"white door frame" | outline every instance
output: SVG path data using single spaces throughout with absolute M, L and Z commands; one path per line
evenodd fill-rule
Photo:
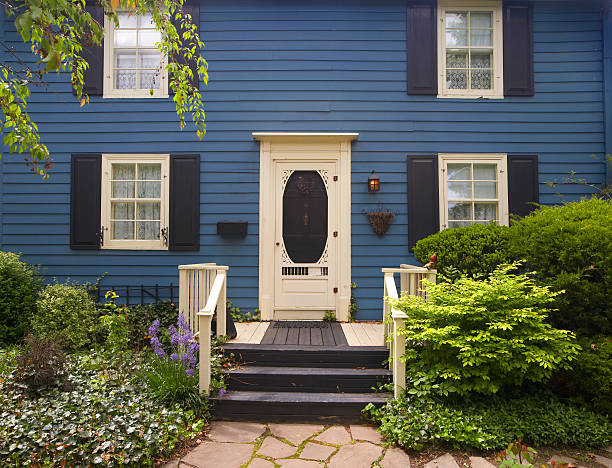
M 351 290 L 351 141 L 358 138 L 358 133 L 267 133 L 255 132 L 252 137 L 260 142 L 260 187 L 259 210 L 259 304 L 262 320 L 274 320 L 275 282 L 275 241 L 275 166 L 277 161 L 328 161 L 337 163 L 338 179 L 331 182 L 339 184 L 337 192 L 338 196 L 339 216 L 338 225 L 337 284 L 338 290 L 335 303 L 336 318 L 341 321 L 348 321 Z M 306 315 L 303 319 L 315 317 Z M 299 318 L 299 310 L 294 317 Z

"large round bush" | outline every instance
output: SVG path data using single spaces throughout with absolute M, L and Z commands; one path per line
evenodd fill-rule
M 542 207 L 528 216 L 515 222 L 509 231 L 509 250 L 512 257 L 526 259 L 529 267 L 537 272 L 538 279 L 558 291 L 565 290 L 565 294 L 558 296 L 556 303 L 559 310 L 551 314 L 550 321 L 556 327 L 573 330 L 582 335 L 612 334 L 612 202 L 598 199 L 590 199 L 554 207 Z
M 93 329 L 96 312 L 95 305 L 85 288 L 66 284 L 56 284 L 47 286 L 40 295 L 37 304 L 37 312 L 32 319 L 32 330 L 39 338 L 47 338 L 60 342 L 64 348 L 71 350 L 84 348 L 91 343 L 91 334 Z
M 21 261 L 19 255 L 9 252 L 0 252 L 0 345 L 15 343 L 23 337 L 29 325 L 30 319 L 35 307 L 37 293 L 41 286 L 41 281 L 37 269 Z
M 427 263 L 434 252 L 438 253 L 436 267 L 439 273 L 451 279 L 455 279 L 462 274 L 477 278 L 487 276 L 493 272 L 498 265 L 511 262 L 507 249 L 509 227 L 493 224 L 485 225 L 475 224 L 470 226 L 443 230 L 418 241 L 414 249 L 415 256 L 421 263 Z

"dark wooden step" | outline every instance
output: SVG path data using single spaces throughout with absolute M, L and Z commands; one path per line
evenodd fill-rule
M 210 398 L 215 402 L 215 418 L 221 420 L 228 420 L 278 422 L 328 422 L 357 423 L 362 421 L 361 410 L 369 403 L 381 405 L 393 395 L 386 393 L 325 393 L 230 391 L 224 395 Z
M 328 368 L 320 367 L 280 367 L 246 366 L 239 368 L 227 370 L 228 378 L 228 386 L 229 390 L 252 391 L 299 392 L 339 392 L 362 393 L 373 392 L 372 387 L 377 388 L 379 383 L 391 382 L 392 374 L 389 370 L 383 369 Z
M 245 364 L 259 366 L 347 368 L 365 367 L 370 368 L 383 368 L 382 362 L 388 359 L 389 352 L 385 346 L 320 346 L 298 345 L 275 345 L 231 343 L 222 346 L 226 355 L 233 354 L 236 360 Z

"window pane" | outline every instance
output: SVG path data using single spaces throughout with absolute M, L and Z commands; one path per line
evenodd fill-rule
M 471 180 L 470 169 L 470 163 L 448 163 L 447 166 L 448 176 L 448 180 Z
M 467 199 L 471 199 L 472 193 L 471 182 L 448 182 L 448 199 L 460 199 L 458 200 Z
M 446 12 L 446 28 L 467 28 L 467 12 Z
M 467 89 L 467 70 L 447 70 L 447 89 Z
M 467 221 L 449 221 L 448 226 L 449 228 L 464 227 L 469 226 L 474 223 Z
M 138 182 L 138 198 L 161 198 L 161 182 Z
M 137 215 L 138 213 L 137 220 L 160 220 L 160 202 L 154 203 L 137 203 Z
M 112 164 L 112 180 L 135 180 L 135 164 Z
M 450 202 L 448 205 L 448 220 L 468 220 L 472 219 L 471 210 L 471 203 L 454 203 Z
M 473 46 L 492 46 L 492 30 L 471 30 L 470 45 Z
M 151 14 L 146 14 L 139 17 L 139 26 L 142 28 L 152 28 L 155 26 L 154 25 Z
M 161 36 L 159 31 L 155 30 L 138 30 L 139 47 L 150 47 L 155 45 L 155 43 L 160 41 Z
M 160 237 L 160 223 L 157 221 L 153 222 L 136 222 L 137 230 L 137 240 L 158 240 Z
M 490 70 L 471 70 L 471 89 L 492 89 L 491 72 Z
M 134 198 L 135 194 L 135 182 L 112 182 L 112 189 L 111 198 Z
M 112 221 L 111 232 L 112 239 L 123 240 L 127 239 L 131 240 L 134 239 L 134 223 L 130 221 L 117 221 L 119 222 Z
M 497 198 L 497 182 L 474 182 L 474 199 L 493 199 Z
M 136 52 L 133 50 L 124 51 L 122 50 L 117 50 L 115 54 L 115 67 L 118 68 L 132 68 L 132 69 L 136 67 Z
M 117 220 L 134 220 L 134 203 L 112 203 L 111 211 L 111 218 Z
M 472 12 L 470 15 L 470 22 L 471 28 L 492 28 L 492 14 L 489 12 Z
M 140 52 L 140 68 L 144 68 L 159 69 L 161 61 L 161 57 L 158 51 L 144 50 Z
M 491 63 L 492 63 L 491 59 L 492 53 L 490 52 L 485 52 L 471 51 L 471 68 L 491 68 Z
M 446 46 L 448 47 L 463 46 L 467 46 L 467 30 L 446 30 Z
M 497 164 L 474 164 L 473 166 L 474 176 L 474 180 L 490 180 L 488 181 L 496 180 Z
M 136 70 L 115 70 L 115 89 L 136 89 Z
M 467 51 L 458 51 L 448 50 L 446 57 L 446 64 L 447 68 L 467 68 L 468 64 L 467 55 Z
M 474 203 L 474 219 L 478 220 L 493 221 L 498 220 L 497 213 L 497 204 L 489 203 L 491 204 L 479 203 Z
M 119 28 L 137 28 L 137 15 L 133 14 L 129 12 L 118 12 L 117 14 L 119 22 Z
M 138 180 L 147 180 L 152 181 L 157 180 L 161 180 L 161 164 L 156 163 L 152 164 L 138 164 Z
M 136 30 L 114 30 L 114 42 L 116 47 L 132 47 L 136 46 Z
M 141 72 L 140 71 L 141 80 L 140 89 L 160 89 L 160 77 L 158 71 L 150 71 L 146 70 Z

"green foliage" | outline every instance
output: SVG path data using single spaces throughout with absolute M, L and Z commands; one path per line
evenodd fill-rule
M 19 255 L 9 252 L 0 252 L 0 345 L 16 343 L 23 338 L 29 326 L 31 316 L 35 309 L 36 297 L 41 286 L 41 279 L 38 273 L 37 269 L 21 261 Z
M 226 307 L 229 312 L 231 317 L 234 322 L 244 322 L 261 321 L 261 316 L 260 312 L 257 308 L 252 312 L 242 312 L 239 307 L 233 306 L 232 302 L 228 298 L 226 301 Z
M 572 369 L 555 375 L 551 382 L 551 388 L 562 395 L 572 397 L 582 403 L 590 406 L 596 411 L 612 416 L 612 337 L 602 339 L 592 340 L 580 339 L 581 351 L 572 365 Z
M 330 323 L 332 322 L 336 322 L 336 316 L 334 312 L 332 311 L 326 311 L 323 317 L 323 321 L 326 322 Z
M 65 356 L 58 344 L 46 338 L 39 338 L 33 335 L 28 335 L 25 339 L 25 345 L 16 357 L 17 367 L 17 379 L 27 385 L 29 389 L 37 390 L 44 387 L 61 384 L 65 375 L 64 369 L 66 360 Z
M 476 278 L 483 278 L 492 273 L 498 265 L 513 261 L 507 252 L 509 228 L 492 223 L 488 225 L 475 224 L 470 226 L 443 230 L 418 241 L 414 249 L 414 253 L 418 261 L 424 264 L 428 262 L 433 253 L 437 251 L 437 260 L 435 267 L 438 273 L 452 281 L 463 274 Z
M 381 425 L 379 429 L 388 442 L 410 449 L 420 450 L 426 445 L 444 442 L 458 449 L 500 450 L 519 439 L 536 446 L 566 446 L 584 449 L 604 447 L 612 441 L 612 422 L 605 416 L 591 412 L 579 406 L 566 403 L 551 394 L 526 394 L 508 399 L 493 395 L 481 401 L 465 400 L 453 401 L 411 397 L 388 401 L 384 407 L 377 408 L 370 404 L 363 411 L 365 416 Z
M 84 287 L 67 284 L 54 284 L 46 287 L 41 293 L 36 303 L 37 311 L 32 320 L 32 332 L 40 338 L 48 338 L 59 343 L 66 350 L 84 349 L 91 344 L 91 333 L 93 329 L 96 312 L 95 305 Z
M 89 354 L 67 356 L 66 371 L 71 388 L 67 391 L 56 387 L 43 389 L 34 395 L 19 382 L 15 365 L 5 367 L 0 375 L 0 464 L 4 466 L 152 466 L 154 459 L 167 455 L 183 440 L 200 434 L 205 421 L 194 412 L 178 406 L 160 406 L 149 394 L 136 376 L 142 366 L 137 353 L 121 367 L 120 374 L 109 373 L 104 355 Z
M 141 349 L 148 345 L 149 336 L 148 331 L 150 325 L 156 318 L 160 323 L 160 328 L 167 330 L 169 326 L 177 323 L 178 311 L 174 303 L 167 301 L 160 301 L 154 304 L 140 305 L 131 306 L 124 309 L 126 314 L 127 326 L 129 333 L 129 344 L 132 349 Z
M 513 257 L 526 259 L 529 267 L 537 271 L 537 279 L 557 291 L 565 290 L 565 294 L 557 298 L 556 306 L 559 310 L 551 315 L 550 321 L 554 326 L 572 330 L 581 335 L 591 336 L 598 334 L 612 335 L 612 250 L 612 200 L 590 199 L 555 207 L 542 207 L 528 216 L 515 222 L 510 230 L 509 251 Z
M 89 66 L 83 54 L 83 44 L 101 44 L 104 36 L 103 25 L 95 22 L 85 8 L 85 2 L 65 0 L 41 0 L 34 2 L 5 2 L 4 7 L 7 17 L 13 19 L 16 30 L 35 56 L 35 63 L 28 57 L 15 53 L 7 60 L 3 61 L 0 79 L 0 106 L 4 114 L 2 130 L 4 142 L 11 152 L 29 153 L 26 164 L 30 166 L 30 170 L 46 178 L 51 167 L 49 150 L 41 141 L 37 126 L 28 113 L 28 100 L 33 86 L 46 86 L 44 76 L 52 72 L 70 72 L 72 85 L 82 106 L 89 102 L 89 98 L 84 92 L 83 76 Z M 180 128 L 185 128 L 186 114 L 191 114 L 197 136 L 202 139 L 206 131 L 204 107 L 199 87 L 192 84 L 193 71 L 187 64 L 196 57 L 197 77 L 207 83 L 208 78 L 206 61 L 195 52 L 204 46 L 190 15 L 182 13 L 183 0 L 164 0 L 160 3 L 149 0 L 99 0 L 95 3 L 103 7 L 107 15 L 117 24 L 117 11 L 123 9 L 139 14 L 150 13 L 161 38 L 157 45 L 162 57 L 171 57 L 166 66 Z M 174 26 L 173 19 L 180 24 L 179 30 Z
M 360 308 L 357 303 L 354 290 L 355 290 L 357 286 L 355 282 L 351 282 L 351 295 L 349 307 L 349 313 L 348 318 L 349 322 L 354 322 L 356 318 L 356 315 L 360 309 Z
M 114 292 L 110 291 L 105 294 L 106 301 L 104 309 L 105 315 L 100 317 L 102 325 L 106 328 L 107 334 L 105 348 L 109 357 L 116 356 L 127 351 L 129 342 L 129 331 L 127 327 L 126 313 L 115 303 L 115 299 L 119 296 Z
M 511 274 L 518 264 L 499 266 L 486 280 L 478 281 L 464 276 L 453 283 L 441 283 L 428 288 L 429 300 L 414 296 L 405 296 L 391 303 L 408 315 L 403 333 L 407 343 L 406 359 L 410 375 L 416 385 L 410 392 L 418 392 L 421 378 L 429 382 L 432 391 L 444 394 L 454 391 L 460 394 L 475 392 L 492 395 L 503 387 L 520 386 L 524 381 L 541 382 L 549 379 L 554 370 L 567 368 L 580 349 L 573 341 L 574 333 L 555 329 L 545 322 L 549 311 L 548 306 L 559 293 L 552 292 L 546 287 L 537 286 L 528 276 Z
M 501 453 L 497 457 L 497 461 L 500 463 L 498 468 L 517 468 L 532 467 L 538 453 L 533 448 L 525 446 L 520 440 L 518 442 L 512 443 Z

